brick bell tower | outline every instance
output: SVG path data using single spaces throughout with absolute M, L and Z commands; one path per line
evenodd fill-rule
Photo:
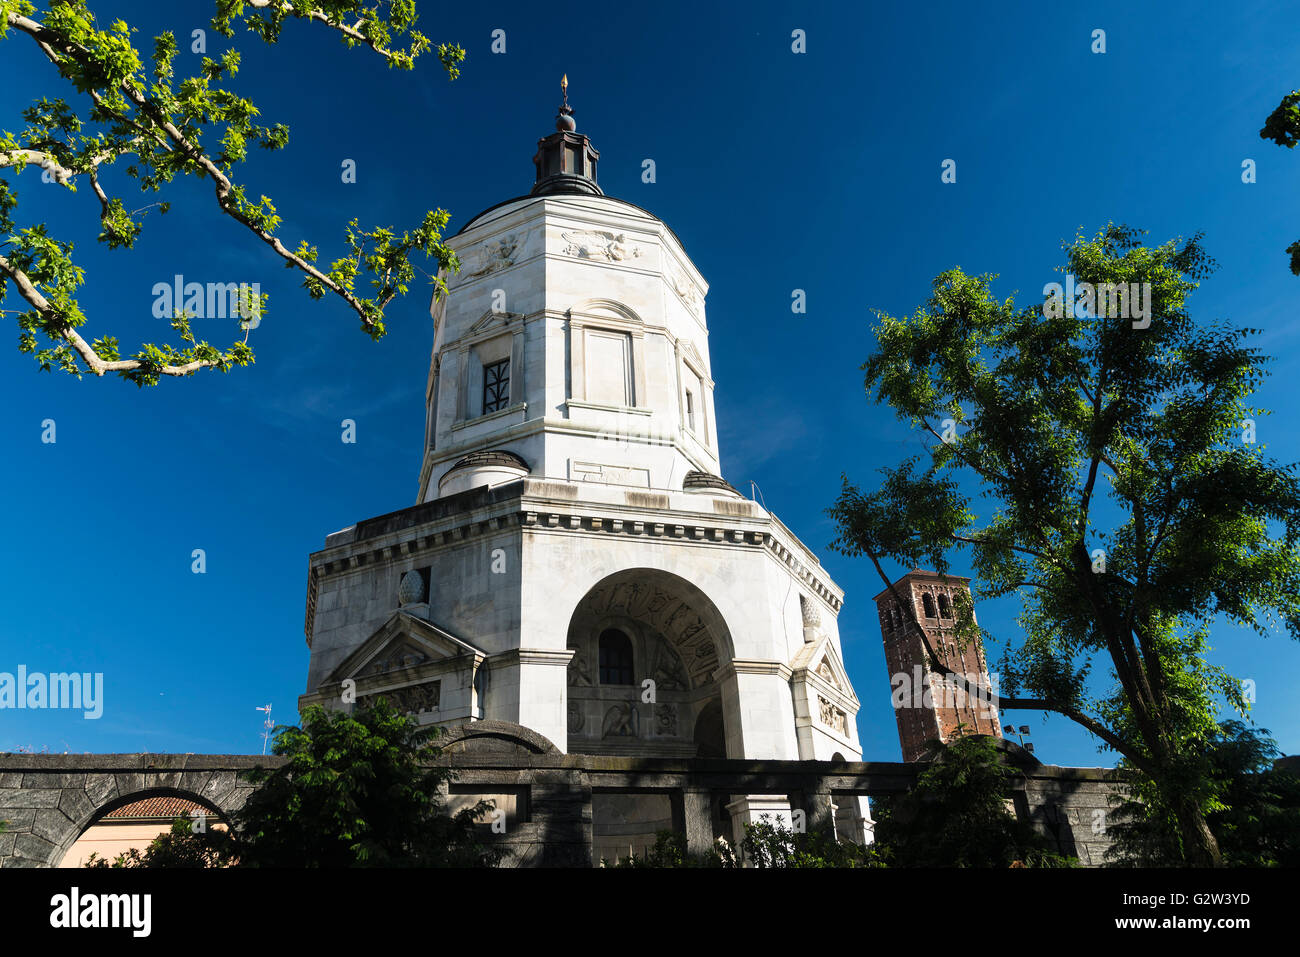
M 928 743 L 936 739 L 946 744 L 967 734 L 1001 735 L 996 698 L 980 700 L 953 686 L 932 670 L 921 641 L 904 608 L 899 606 L 889 588 L 874 597 L 878 610 L 902 753 L 905 761 L 917 761 L 925 755 Z M 917 622 L 923 627 L 936 653 L 948 668 L 984 690 L 992 687 L 982 644 L 978 638 L 963 645 L 956 635 L 956 611 L 958 595 L 970 599 L 969 578 L 941 574 L 916 568 L 893 584 L 904 602 L 911 602 Z

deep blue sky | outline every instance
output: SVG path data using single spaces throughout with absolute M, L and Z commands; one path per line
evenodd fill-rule
M 910 313 L 945 267 L 1001 274 L 996 290 L 1036 299 L 1061 262 L 1060 242 L 1114 220 L 1148 229 L 1155 241 L 1202 230 L 1221 268 L 1192 299 L 1193 315 L 1263 328 L 1262 347 L 1278 358 L 1258 400 L 1276 413 L 1260 423 L 1260 439 L 1284 462 L 1300 459 L 1291 383 L 1300 376 L 1295 329 L 1287 318 L 1300 290 L 1282 250 L 1300 234 L 1300 157 L 1257 137 L 1265 116 L 1300 80 L 1300 29 L 1287 3 L 805 5 L 664 3 L 606 6 L 582 16 L 541 4 L 425 4 L 425 32 L 468 49 L 462 77 L 450 84 L 431 56 L 412 73 L 391 71 L 320 26 L 291 22 L 277 48 L 239 35 L 245 65 L 234 86 L 293 132 L 284 152 L 253 155 L 239 179 L 278 204 L 287 246 L 307 237 L 326 263 L 340 254 L 343 224 L 412 226 L 437 205 L 453 212 L 453 231 L 479 210 L 529 189 L 536 140 L 552 129 L 560 74 L 567 71 L 578 124 L 600 151 L 603 189 L 652 210 L 674 228 L 711 287 L 707 305 L 724 475 L 739 487 L 756 480 L 767 504 L 815 551 L 848 595 L 839 621 L 851 675 L 863 704 L 858 726 L 867 757 L 895 761 L 900 753 L 872 597 L 882 586 L 871 567 L 828 552 L 833 529 L 824 514 L 845 471 L 861 484 L 917 447 L 905 426 L 864 397 L 859 366 L 872 349 L 870 309 Z M 254 339 L 256 366 L 138 389 L 124 382 L 43 374 L 17 350 L 13 315 L 0 316 L 0 440 L 5 520 L 0 670 L 104 672 L 106 712 L 98 722 L 61 712 L 0 711 L 0 750 L 249 752 L 260 749 L 260 704 L 289 720 L 307 676 L 303 624 L 307 558 L 331 530 L 414 503 L 424 422 L 423 396 L 432 336 L 426 284 L 389 309 L 389 337 L 371 344 L 341 302 L 312 303 L 272 253 L 215 211 L 208 183 L 176 183 L 170 217 L 150 216 L 134 254 L 100 248 L 91 193 L 66 194 L 29 171 L 19 178 L 20 220 L 77 241 L 88 336 L 118 335 L 126 348 L 169 331 L 150 315 L 152 285 L 179 273 L 198 281 L 260 281 L 272 304 Z M 1281 633 L 1264 639 L 1217 627 L 1213 659 L 1259 686 L 1255 715 L 1289 753 L 1300 750 L 1300 646 Z M 75 97 L 24 36 L 0 41 L 0 129 L 21 129 L 20 110 L 40 94 Z M 120 15 L 140 29 L 136 45 L 148 53 L 155 33 L 172 29 L 187 52 L 191 30 L 208 26 L 212 3 L 93 3 L 103 22 Z M 1114 762 L 1065 719 L 1012 715 L 1032 727 L 1040 758 L 1060 765 Z M 1014 638 L 1016 601 L 978 604 L 982 624 Z M 808 291 L 808 315 L 791 315 L 791 289 Z M 339 442 L 341 418 L 357 420 L 357 445 Z M 232 333 L 211 320 L 199 330 L 221 345 Z M 57 445 L 41 444 L 41 420 L 57 420 Z M 958 183 L 940 184 L 943 159 L 958 161 Z M 1258 183 L 1241 183 L 1242 159 L 1258 161 Z M 191 574 L 192 549 L 206 549 L 207 574 Z M 506 55 L 489 52 L 493 29 L 507 31 Z M 808 53 L 791 53 L 792 29 L 807 31 Z M 340 183 L 343 160 L 357 160 L 358 183 Z M 1107 53 L 1090 52 L 1092 29 L 1106 29 Z M 642 159 L 656 160 L 658 182 L 641 183 Z M 197 69 L 198 57 L 182 52 L 177 71 Z M 209 55 L 224 46 L 209 30 Z

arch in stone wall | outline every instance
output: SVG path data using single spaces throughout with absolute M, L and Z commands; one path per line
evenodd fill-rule
M 165 797 L 180 798 L 197 804 L 213 816 L 229 823 L 231 812 L 238 808 L 230 803 L 224 810 L 213 801 L 193 792 L 173 787 L 154 787 L 122 795 L 109 801 L 91 813 L 89 819 L 83 822 L 72 822 L 71 840 L 65 837 L 51 857 L 49 867 L 59 867 L 80 838 L 114 811 L 125 806 L 153 798 Z
M 80 836 L 107 813 L 126 804 L 152 797 L 171 796 L 190 800 L 228 820 L 231 814 L 241 808 L 255 787 L 239 778 L 241 772 L 259 763 L 274 767 L 282 759 L 241 756 L 165 756 L 176 762 L 171 768 L 147 766 L 142 759 L 157 760 L 153 755 L 116 755 L 90 756 L 95 766 L 85 767 L 85 755 L 17 756 L 10 762 L 0 762 L 0 817 L 7 822 L 5 833 L 0 836 L 0 867 L 57 867 Z M 199 767 L 186 768 L 184 763 L 196 758 Z
M 527 727 L 510 721 L 488 720 L 471 722 L 448 729 L 433 740 L 443 752 L 450 754 L 465 753 L 500 753 L 524 755 L 531 754 L 560 754 L 559 749 L 546 737 Z

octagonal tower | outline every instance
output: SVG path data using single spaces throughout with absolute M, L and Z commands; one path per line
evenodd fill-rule
M 434 338 L 427 392 L 427 423 L 416 505 L 336 532 L 311 559 L 306 632 L 311 651 L 306 702 L 333 703 L 383 694 L 430 723 L 455 724 L 484 719 L 514 722 L 543 735 L 563 751 L 691 758 L 860 759 L 856 697 L 847 676 L 836 621 L 843 596 L 812 553 L 774 516 L 736 491 L 721 475 L 704 299 L 708 286 L 669 227 L 641 207 L 604 195 L 595 178 L 599 154 L 575 126 L 566 98 L 553 133 L 538 142 L 532 191 L 479 213 L 451 241 L 462 267 L 447 279 L 449 294 L 433 303 Z M 741 796 L 729 812 L 740 821 L 781 804 L 785 797 Z

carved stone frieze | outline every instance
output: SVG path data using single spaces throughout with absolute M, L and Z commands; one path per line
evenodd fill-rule
M 718 666 L 717 644 L 709 628 L 688 602 L 659 587 L 647 583 L 623 581 L 610 586 L 599 586 L 590 592 L 584 603 L 596 614 L 624 614 L 650 625 L 666 638 L 679 655 L 685 671 L 685 686 L 698 687 L 708 682 Z M 669 687 L 657 672 L 662 668 L 670 679 L 680 676 L 661 660 L 652 675 L 659 685 Z
M 412 644 L 401 642 L 389 646 L 367 665 L 361 673 L 362 676 L 377 675 L 422 664 L 430 660 L 428 655 Z
M 676 705 L 662 702 L 655 705 L 655 727 L 657 735 L 666 736 L 678 736 L 678 713 Z
M 429 711 L 437 711 L 440 706 L 440 680 L 421 684 L 386 690 L 361 696 L 361 700 L 368 702 L 382 697 L 397 710 L 407 713 L 419 714 Z
M 602 723 L 602 738 L 615 737 L 638 737 L 639 716 L 635 704 L 631 702 L 619 702 L 608 709 Z
M 844 735 L 848 734 L 846 713 L 821 696 L 818 696 L 819 714 L 821 723 L 826 726 Z
M 458 278 L 459 283 L 507 268 L 515 264 L 515 256 L 522 242 L 517 234 L 509 234 L 498 240 L 490 240 L 466 252 Z
M 598 230 L 563 231 L 562 236 L 566 243 L 563 251 L 565 255 L 583 259 L 611 262 L 618 262 L 633 258 L 639 257 L 642 253 L 639 247 L 627 241 L 625 234 Z

